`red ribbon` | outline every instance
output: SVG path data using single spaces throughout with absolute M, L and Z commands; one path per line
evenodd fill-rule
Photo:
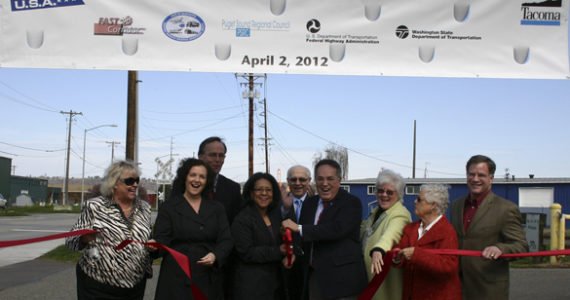
M 286 231 L 282 238 L 285 246 L 286 252 L 287 263 L 287 267 L 290 267 L 292 263 L 292 259 L 293 253 L 292 246 L 291 246 L 293 241 L 292 236 L 291 230 L 290 228 L 286 228 Z
M 162 244 L 154 242 L 142 242 L 126 239 L 114 248 L 115 252 L 121 250 L 129 244 L 134 242 L 160 249 L 168 251 L 173 257 L 190 280 L 191 278 L 191 269 L 189 260 L 187 256 Z M 98 233 L 98 231 L 88 229 L 80 230 L 34 238 L 10 241 L 0 241 L 0 248 L 40 242 L 45 241 L 94 233 Z M 197 300 L 207 300 L 207 298 L 195 285 L 191 284 L 193 298 Z
M 51 240 L 69 237 L 87 234 L 99 232 L 94 230 L 88 229 L 81 230 L 69 232 L 57 234 L 41 237 L 26 239 L 10 241 L 0 241 L 0 248 L 7 247 L 15 246 L 33 243 Z
M 191 278 L 191 267 L 190 262 L 187 256 L 175 250 L 156 242 L 142 242 L 128 239 L 123 241 L 113 249 L 116 251 L 119 251 L 131 243 L 137 243 L 163 250 L 168 251 L 173 257 L 190 280 Z M 197 286 L 191 283 L 191 287 L 193 299 L 200 300 L 207 300 L 207 298 L 200 290 Z
M 392 260 L 400 250 L 396 249 L 387 252 L 383 259 L 384 263 L 382 271 L 378 274 L 375 275 L 358 298 L 358 300 L 370 300 L 376 292 L 385 279 L 392 265 Z M 570 249 L 563 250 L 556 250 L 533 252 L 521 253 L 503 254 L 498 257 L 505 257 L 503 258 L 516 257 L 532 257 L 549 256 L 570 255 Z M 454 249 L 421 249 L 432 254 L 449 255 L 469 256 L 476 257 L 482 257 L 482 251 Z

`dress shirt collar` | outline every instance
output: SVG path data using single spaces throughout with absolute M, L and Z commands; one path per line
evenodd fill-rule
M 424 235 L 441 219 L 443 215 L 441 213 L 436 219 L 426 226 L 425 225 L 422 221 L 420 221 L 420 225 L 418 229 L 418 239 L 419 239 Z
M 475 199 L 472 199 L 471 194 L 468 194 L 465 201 L 465 206 L 471 205 L 475 207 L 479 207 L 481 204 L 484 198 L 489 194 L 490 190 L 480 196 Z

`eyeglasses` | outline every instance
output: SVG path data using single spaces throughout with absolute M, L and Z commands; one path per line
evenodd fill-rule
M 129 178 L 119 179 L 119 180 L 124 183 L 128 186 L 131 186 L 135 184 L 136 183 L 138 184 L 140 181 L 140 177 L 127 177 Z
M 211 158 L 218 158 L 223 159 L 227 156 L 226 155 L 225 153 L 209 153 L 205 155 Z
M 268 194 L 272 193 L 272 189 L 268 188 L 254 188 L 254 190 L 253 191 L 260 194 L 264 193 L 264 192 Z
M 296 181 L 303 183 L 308 181 L 309 180 L 308 178 L 300 177 L 292 177 L 287 179 L 289 180 L 287 181 L 294 182 L 298 182 Z
M 377 194 L 384 194 L 384 193 L 389 196 L 391 196 L 395 194 L 395 191 L 390 190 L 378 189 L 377 192 Z

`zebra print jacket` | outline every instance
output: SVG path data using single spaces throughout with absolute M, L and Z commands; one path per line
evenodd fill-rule
M 91 278 L 102 283 L 121 288 L 131 288 L 144 279 L 152 276 L 152 259 L 147 249 L 142 244 L 132 243 L 118 252 L 112 249 L 125 239 L 146 242 L 151 236 L 151 209 L 148 203 L 139 199 L 135 200 L 133 211 L 128 219 L 122 212 L 119 206 L 111 199 L 101 196 L 87 200 L 78 220 L 71 230 L 93 229 L 101 232 L 96 239 L 88 244 L 81 243 L 80 236 L 66 238 L 66 246 L 73 251 L 83 251 L 82 255 L 78 262 L 79 267 Z

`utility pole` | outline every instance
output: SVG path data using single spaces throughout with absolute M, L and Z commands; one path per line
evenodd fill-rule
M 142 81 L 138 80 L 138 71 L 128 71 L 128 92 L 127 99 L 128 97 L 127 110 L 127 121 L 126 144 L 126 152 L 125 159 L 133 161 L 136 165 L 138 162 L 138 131 L 138 83 Z
M 236 72 L 235 76 L 238 77 L 246 78 L 248 82 L 240 83 L 241 86 L 245 86 L 249 89 L 243 92 L 243 98 L 248 98 L 249 102 L 249 115 L 248 138 L 248 143 L 249 147 L 248 154 L 248 172 L 249 176 L 253 176 L 253 165 L 254 157 L 253 153 L 254 149 L 253 144 L 254 136 L 254 132 L 253 128 L 254 124 L 253 114 L 254 110 L 254 98 L 259 98 L 259 91 L 254 89 L 255 85 L 261 86 L 261 83 L 256 83 L 255 80 L 261 78 L 266 78 L 266 74 L 262 74 L 264 75 L 250 73 L 246 74 L 237 74 Z
M 416 120 L 414 120 L 414 124 L 413 141 L 413 159 L 412 174 L 412 178 L 415 178 L 416 164 Z
M 268 147 L 267 124 L 267 114 L 266 99 L 264 96 L 264 102 L 263 100 L 264 108 L 264 128 L 265 134 L 264 138 L 265 150 L 266 172 L 267 173 L 269 174 L 270 168 L 269 164 L 268 151 Z
M 107 144 L 111 144 L 112 149 L 111 162 L 112 164 L 114 161 L 114 151 L 115 145 L 120 145 L 120 142 L 114 141 L 106 141 Z
M 80 112 L 74 112 L 71 110 L 68 112 L 60 111 L 61 114 L 68 114 L 69 116 L 68 140 L 66 159 L 66 174 L 64 182 L 64 192 L 62 204 L 64 205 L 68 202 L 69 198 L 68 192 L 69 178 L 70 155 L 70 145 L 71 133 L 73 117 L 76 115 L 82 115 L 82 113 Z

